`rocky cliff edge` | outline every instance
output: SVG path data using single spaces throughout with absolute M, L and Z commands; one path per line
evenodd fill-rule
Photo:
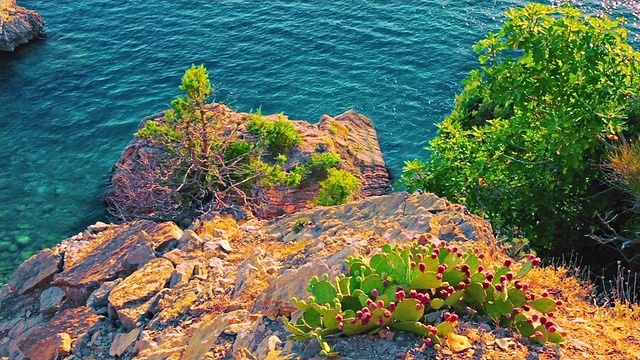
M 501 263 L 507 258 L 493 236 L 490 224 L 465 208 L 431 194 L 394 193 L 365 199 L 339 206 L 314 208 L 268 221 L 251 220 L 242 224 L 224 216 L 197 222 L 184 231 L 171 222 L 141 221 L 119 225 L 94 224 L 85 231 L 33 256 L 18 268 L 8 284 L 0 288 L 0 358 L 5 359 L 67 359 L 319 359 L 320 345 L 314 341 L 306 343 L 289 341 L 281 317 L 297 314 L 291 298 L 306 299 L 308 279 L 325 274 L 334 276 L 345 271 L 344 260 L 351 255 L 373 256 L 384 244 L 415 241 L 420 243 L 445 241 L 461 248 L 476 248 L 485 254 L 489 263 Z M 527 280 L 534 288 L 544 289 L 567 304 L 555 312 L 554 323 L 568 332 L 567 341 L 559 347 L 536 344 L 471 314 L 455 330 L 469 339 L 470 344 L 460 349 L 428 346 L 412 334 L 388 331 L 382 334 L 326 338 L 343 359 L 567 359 L 583 358 L 636 359 L 640 357 L 640 310 L 624 305 L 609 309 L 592 305 L 587 297 L 590 287 L 568 273 L 574 269 L 533 268 Z
M 41 35 L 44 26 L 44 22 L 40 15 L 36 12 L 17 5 L 15 0 L 2 0 L 0 3 L 0 51 L 13 51 L 19 45 L 24 44 Z
M 453 204 L 432 194 L 395 193 L 337 206 L 311 209 L 269 221 L 254 220 L 240 224 L 229 218 L 217 217 L 211 220 L 196 222 L 184 232 L 172 222 L 158 223 L 142 221 L 120 225 L 94 224 L 83 232 L 35 255 L 20 266 L 0 292 L 0 354 L 11 359 L 169 359 L 264 358 L 269 354 L 304 352 L 305 348 L 288 343 L 279 317 L 289 316 L 295 311 L 291 297 L 307 298 L 306 287 L 311 276 L 336 275 L 344 270 L 344 260 L 351 255 L 375 253 L 385 243 L 410 241 L 419 237 L 457 242 L 492 243 L 491 228 L 487 222 L 467 212 L 463 206 Z M 295 229 L 300 219 L 310 219 L 302 229 Z
M 285 115 L 269 115 L 264 117 L 271 120 L 282 119 L 291 121 L 302 138 L 302 142 L 288 153 L 286 166 L 289 170 L 295 165 L 309 160 L 313 154 L 319 151 L 334 153 L 341 158 L 340 168 L 348 171 L 360 180 L 360 191 L 356 199 L 385 194 L 391 187 L 391 182 L 372 121 L 363 115 L 350 110 L 335 117 L 323 115 L 317 125 L 305 121 L 291 120 Z M 153 192 L 142 194 L 144 187 L 136 186 L 156 165 L 158 154 L 162 154 L 164 150 L 146 139 L 135 137 L 125 149 L 115 166 L 110 186 L 105 195 L 106 202 L 113 208 L 125 209 L 129 208 L 138 213 L 148 207 L 148 203 L 156 203 L 159 201 L 149 201 L 148 196 L 155 196 Z M 318 182 L 311 182 L 302 188 L 278 187 L 267 189 L 258 198 L 265 201 L 253 206 L 255 216 L 266 219 L 287 213 L 292 213 L 309 207 L 319 188 Z M 208 105 L 210 111 L 218 113 L 230 123 L 247 124 L 252 114 L 233 111 L 223 104 L 215 103 Z M 149 212 L 154 214 L 153 219 L 174 219 L 170 216 L 163 216 L 161 211 L 150 208 Z M 143 119 L 141 126 L 147 121 L 155 121 L 163 117 L 162 113 Z M 137 193 L 135 197 L 127 195 L 133 192 Z M 148 216 L 142 213 L 141 217 Z

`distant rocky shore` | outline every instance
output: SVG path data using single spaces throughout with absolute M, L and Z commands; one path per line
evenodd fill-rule
M 17 46 L 24 44 L 41 35 L 44 24 L 42 17 L 36 12 L 17 5 L 15 0 L 0 0 L 0 51 L 13 51 Z

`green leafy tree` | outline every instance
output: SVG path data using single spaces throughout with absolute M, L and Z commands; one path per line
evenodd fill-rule
M 456 98 L 456 108 L 438 127 L 438 135 L 430 144 L 431 155 L 428 161 L 415 160 L 406 162 L 402 179 L 410 190 L 428 190 L 466 204 L 474 211 L 481 212 L 491 220 L 495 228 L 506 235 L 528 237 L 534 246 L 541 248 L 582 240 L 599 223 L 595 214 L 617 209 L 618 197 L 603 185 L 602 174 L 598 167 L 603 151 L 602 139 L 615 139 L 621 131 L 638 132 L 638 77 L 639 55 L 627 42 L 627 30 L 617 22 L 605 16 L 599 18 L 587 15 L 570 6 L 556 8 L 539 4 L 530 4 L 522 8 L 512 8 L 506 12 L 507 19 L 503 28 L 497 33 L 490 33 L 473 48 L 479 55 L 481 67 L 471 71 L 464 83 L 464 92 Z
M 205 66 L 193 66 L 185 72 L 180 88 L 186 93 L 172 101 L 172 109 L 166 112 L 162 119 L 148 120 L 136 136 L 147 139 L 165 151 L 145 160 L 150 163 L 142 168 L 120 168 L 128 172 L 127 183 L 119 185 L 121 189 L 119 197 L 111 200 L 111 213 L 122 219 L 148 218 L 158 220 L 172 220 L 189 219 L 209 210 L 227 207 L 253 205 L 256 201 L 253 191 L 257 185 L 268 187 L 287 182 L 286 173 L 282 167 L 286 157 L 267 156 L 266 149 L 275 148 L 287 151 L 300 142 L 300 137 L 290 123 L 278 125 L 276 130 L 264 132 L 270 137 L 267 142 L 261 137 L 249 138 L 242 130 L 242 122 L 231 117 L 231 111 L 225 105 L 206 102 L 213 91 Z M 284 132 L 288 135 L 280 137 L 289 142 L 283 144 L 272 138 Z M 273 128 L 274 124 L 266 123 Z

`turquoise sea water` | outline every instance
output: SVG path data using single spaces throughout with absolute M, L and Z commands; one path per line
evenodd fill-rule
M 26 256 L 83 230 L 87 225 L 104 218 L 102 196 L 111 169 L 143 117 L 168 108 L 171 100 L 181 92 L 178 88 L 182 74 L 192 63 L 205 64 L 217 88 L 216 99 L 243 111 L 261 108 L 263 113 L 283 112 L 293 118 L 316 122 L 323 113 L 335 115 L 352 108 L 370 117 L 377 127 L 380 143 L 392 173 L 399 176 L 404 160 L 427 155 L 422 149 L 435 134 L 435 125 L 453 108 L 455 94 L 462 90 L 460 82 L 476 63 L 471 46 L 489 30 L 498 28 L 501 11 L 512 5 L 522 5 L 525 0 L 403 1 L 325 1 L 303 2 L 265 1 L 79 1 L 61 0 L 57 1 L 21 1 L 20 5 L 37 10 L 46 21 L 46 39 L 25 46 L 10 54 L 0 54 L 0 277 L 9 274 Z

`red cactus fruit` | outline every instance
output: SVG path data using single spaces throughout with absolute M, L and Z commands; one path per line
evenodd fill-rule
M 503 287 L 502 284 L 496 284 L 495 287 L 496 291 L 500 292 L 503 291 Z
M 478 253 L 478 258 L 482 260 L 483 259 L 485 258 L 485 254 L 484 253 L 480 253 L 479 255 Z
M 431 259 L 437 259 L 438 255 L 439 254 L 433 253 L 430 255 Z
M 551 326 L 547 328 L 548 332 L 551 333 L 555 333 L 557 330 L 558 329 L 554 326 Z
M 403 300 L 406 296 L 406 293 L 402 290 L 396 292 L 396 299 L 398 302 Z
M 419 263 L 419 270 L 424 273 L 426 271 L 426 267 L 425 263 L 421 263 L 423 262 Z
M 381 308 L 384 308 L 385 304 L 384 300 L 381 299 L 377 301 L 377 306 Z
M 439 273 L 444 273 L 446 269 L 446 265 L 442 264 L 443 265 L 439 265 L 437 271 Z
M 389 281 L 385 279 L 382 283 L 384 288 L 388 288 L 390 286 L 390 282 Z
M 462 252 L 456 252 L 457 257 L 460 258 L 464 255 Z
M 542 332 L 538 331 L 536 331 L 535 336 L 538 338 L 544 338 L 544 334 Z
M 533 314 L 531 318 L 533 321 L 537 321 L 539 317 L 537 314 Z
M 418 303 L 415 305 L 415 309 L 418 310 L 419 310 L 423 309 L 424 305 L 422 303 Z
M 376 320 L 376 324 L 379 326 L 381 326 L 382 325 L 384 321 L 382 317 L 378 317 Z
M 338 322 L 342 322 L 344 319 L 343 320 L 343 316 L 342 314 L 338 314 L 338 316 L 337 314 L 335 318 Z
M 351 318 L 349 318 L 349 322 L 352 324 L 355 324 L 357 320 L 357 318 L 353 317 Z
M 490 285 L 490 282 L 486 281 L 483 281 L 482 284 L 483 289 L 488 289 Z
M 392 315 L 390 311 L 388 310 L 384 310 L 383 315 L 386 318 L 390 318 Z
M 463 264 L 460 270 L 463 272 L 466 272 L 470 270 L 470 268 L 468 264 L 464 264 L 464 266 Z
M 417 261 L 422 261 L 423 259 L 423 255 L 421 253 L 417 253 L 415 257 Z
M 522 311 L 522 309 L 517 307 L 516 306 L 513 310 L 513 313 L 516 314 L 516 315 L 521 313 Z
M 394 302 L 390 302 L 389 305 L 389 310 L 393 312 L 394 311 L 395 311 L 397 304 Z
M 501 275 L 499 279 L 500 283 L 503 283 L 507 281 L 507 277 L 505 275 Z
M 506 267 L 510 267 L 512 264 L 512 260 L 510 259 L 506 259 L 504 262 L 503 266 Z
M 440 248 L 442 248 L 446 247 L 446 243 L 445 241 L 441 241 L 440 244 Z
M 525 311 L 530 311 L 531 308 L 530 305 L 525 304 L 525 305 L 522 306 L 522 309 Z
M 545 297 L 549 297 L 549 293 L 546 291 L 542 293 L 542 297 L 547 298 Z
M 494 278 L 494 276 L 493 272 L 487 272 L 485 278 L 486 276 L 486 279 L 490 282 L 492 282 Z
M 562 306 L 563 302 L 561 300 L 557 300 L 556 303 L 557 306 Z
M 339 322 L 338 324 L 338 328 L 339 330 L 343 330 L 344 326 L 344 323 L 343 322 Z
M 539 320 L 542 325 L 543 325 L 547 322 L 547 318 L 543 316 L 539 318 L 541 319 Z
M 437 273 L 436 275 L 436 279 L 438 280 L 442 280 L 443 276 L 443 274 L 441 273 Z
M 379 292 L 375 287 L 371 292 L 374 297 L 378 297 L 379 296 Z
M 505 274 L 507 280 L 510 281 L 512 280 L 514 276 L 513 273 L 509 272 Z
M 480 273 L 484 271 L 484 267 L 481 265 L 479 266 L 478 267 L 477 272 Z

